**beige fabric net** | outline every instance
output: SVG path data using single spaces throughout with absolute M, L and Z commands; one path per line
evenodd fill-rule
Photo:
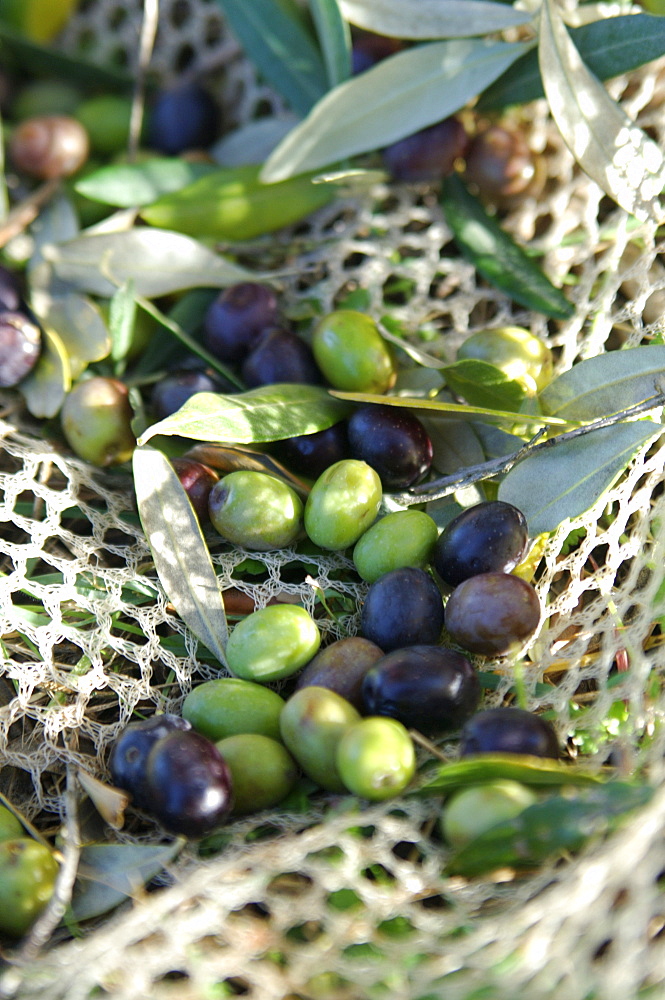
M 540 997 L 580 1000 L 626 1000 L 661 995 L 665 976 L 663 876 L 665 869 L 665 789 L 619 833 L 590 845 L 575 859 L 558 860 L 520 878 L 452 879 L 441 874 L 447 849 L 432 832 L 439 802 L 404 799 L 364 808 L 344 796 L 304 814 L 267 813 L 228 825 L 229 842 L 220 853 L 202 858 L 190 847 L 170 866 L 161 888 L 145 893 L 72 939 L 56 938 L 38 954 L 18 955 L 0 977 L 0 995 L 27 998 L 153 997 L 204 1000 L 239 995 L 265 1000 L 396 998 L 407 1000 L 511 1000 Z M 20 416 L 10 395 L 2 419 L 0 570 L 3 663 L 0 683 L 0 788 L 33 818 L 53 815 L 52 827 L 75 824 L 65 776 L 78 765 L 106 779 L 106 750 L 135 709 L 177 711 L 191 686 L 220 672 L 175 615 L 154 574 L 126 480 L 93 469 L 59 452 Z M 368 289 L 374 316 L 389 310 L 413 332 L 425 323 L 435 336 L 426 348 L 451 359 L 466 335 L 487 325 L 524 324 L 556 347 L 558 371 L 609 348 L 644 343 L 664 331 L 665 275 L 653 227 L 629 232 L 626 216 L 578 171 L 538 101 L 529 110 L 530 141 L 543 154 L 548 176 L 544 195 L 511 211 L 505 227 L 545 250 L 544 265 L 555 281 L 574 274 L 575 317 L 561 324 L 524 311 L 478 280 L 472 267 L 457 258 L 435 198 L 427 191 L 377 186 L 367 197 L 327 207 L 294 234 L 278 234 L 272 243 L 299 248 L 297 272 L 281 278 L 285 303 L 313 296 L 328 310 L 355 286 Z M 527 708 L 549 712 L 563 741 L 575 730 L 598 767 L 612 754 L 623 774 L 642 766 L 655 786 L 663 784 L 665 651 L 658 622 L 665 568 L 665 444 L 644 447 L 619 481 L 584 517 L 562 524 L 546 544 L 536 575 L 545 616 L 524 668 Z M 258 86 L 212 3 L 163 0 L 156 66 L 165 77 L 184 68 L 223 71 L 233 119 L 241 122 L 277 100 Z M 355 631 L 362 588 L 343 582 L 344 556 L 314 559 L 310 577 L 294 581 L 288 553 L 261 555 L 266 570 L 248 584 L 233 573 L 247 554 L 213 552 L 223 588 L 235 587 L 261 606 L 276 595 L 314 608 L 321 587 L 349 601 L 350 610 L 326 626 L 333 636 Z M 65 34 L 64 43 L 82 39 L 105 57 L 120 43 L 132 64 L 141 5 L 124 0 L 87 2 Z M 665 62 L 610 84 L 610 91 L 663 143 L 664 137 Z M 158 836 L 132 822 L 118 837 L 129 842 Z M 499 703 L 513 680 L 506 673 L 486 704 Z

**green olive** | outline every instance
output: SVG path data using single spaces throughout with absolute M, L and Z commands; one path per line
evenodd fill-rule
M 219 740 L 216 745 L 231 771 L 233 795 L 233 814 L 240 815 L 255 812 L 277 806 L 292 789 L 297 778 L 297 767 L 294 760 L 281 742 L 264 735 L 252 733 L 242 733 Z
M 336 763 L 337 746 L 346 729 L 361 718 L 359 713 L 349 702 L 332 690 L 316 686 L 308 686 L 297 691 L 288 699 L 282 711 L 280 722 L 282 740 L 308 776 L 323 788 L 333 792 L 345 792 L 346 787 L 339 774 Z
M 315 622 L 302 606 L 287 604 L 275 604 L 253 612 L 235 626 L 228 641 L 226 651 L 229 670 L 238 678 L 260 682 L 268 682 L 291 676 L 313 658 L 320 646 L 320 632 Z
M 271 475 L 256 471 L 239 470 L 227 474 L 213 486 L 209 499 L 209 511 L 212 524 L 221 536 L 234 543 L 253 550 L 264 551 L 286 547 L 297 539 L 302 529 L 303 504 L 293 489 L 283 481 Z
M 21 823 L 11 811 L 3 805 L 0 805 L 0 842 L 23 837 L 25 832 Z
M 513 326 L 478 331 L 464 341 L 457 351 L 457 360 L 477 360 L 484 361 L 497 367 L 508 377 L 522 383 L 529 394 L 533 395 L 545 387 L 552 378 L 553 362 L 552 352 L 540 339 L 524 328 Z
M 413 743 L 405 726 L 397 720 L 389 717 L 371 716 L 359 721 L 347 729 L 340 739 L 336 753 L 337 768 L 344 784 L 349 791 L 359 796 L 375 801 L 379 801 L 399 795 L 409 784 L 415 775 L 416 759 Z
M 279 717 L 285 700 L 275 691 L 263 685 L 238 678 L 223 677 L 204 682 L 193 689 L 186 697 L 182 707 L 182 716 L 200 733 L 214 742 L 236 734 L 259 734 L 279 740 Z
M 0 842 L 0 897 L 2 904 L 0 911 L 0 930 L 18 938 L 26 933 L 51 899 L 59 867 L 52 852 L 44 845 L 26 836 Z
M 128 143 L 132 105 L 132 98 L 110 94 L 92 96 L 81 102 L 73 113 L 88 132 L 92 151 L 102 156 L 110 156 L 126 149 Z
M 306 502 L 304 516 L 305 529 L 310 539 L 321 548 L 332 550 L 342 550 L 355 543 L 374 521 L 378 512 L 382 496 L 381 480 L 374 469 L 366 463 L 355 459 L 344 459 L 334 464 L 322 473 L 315 482 Z
M 96 376 L 79 381 L 67 394 L 61 410 L 61 422 L 63 431 L 69 445 L 78 456 L 94 465 L 102 467 L 124 463 L 131 458 L 135 445 L 135 437 L 131 427 L 133 416 L 126 386 L 116 378 L 102 376 Z
M 312 348 L 316 362 L 330 384 L 337 389 L 354 392 L 385 393 L 396 381 L 396 367 L 391 350 L 382 337 L 375 321 L 363 313 L 353 310 L 337 310 L 322 318 L 314 329 L 312 336 Z
M 446 802 L 440 821 L 441 831 L 445 840 L 453 847 L 461 847 L 503 821 L 512 819 L 538 800 L 532 789 L 515 781 L 505 779 L 466 788 L 456 793 Z
M 392 570 L 408 567 L 424 568 L 429 561 L 431 553 L 438 536 L 438 529 L 433 519 L 423 511 L 413 510 L 401 510 L 388 514 L 370 527 L 361 537 L 356 544 L 353 552 L 353 561 L 360 576 L 366 581 L 371 583 Z

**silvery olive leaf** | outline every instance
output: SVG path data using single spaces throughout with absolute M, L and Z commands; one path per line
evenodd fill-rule
M 515 9 L 510 4 L 490 2 L 490 0 L 340 0 L 340 7 L 343 14 L 351 23 L 378 34 L 407 39 L 422 39 L 464 37 L 484 34 L 527 23 L 532 18 L 528 11 Z

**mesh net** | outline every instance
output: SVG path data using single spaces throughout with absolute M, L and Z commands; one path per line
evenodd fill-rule
M 592 842 L 574 859 L 552 861 L 526 876 L 468 880 L 443 875 L 447 848 L 431 834 L 440 805 L 435 801 L 402 799 L 364 808 L 343 796 L 299 814 L 274 812 L 231 823 L 223 852 L 204 858 L 188 847 L 169 867 L 158 890 L 144 893 L 75 939 L 56 938 L 36 956 L 15 956 L 0 985 L 3 995 L 40 998 L 141 997 L 365 998 L 392 996 L 411 1000 L 542 997 L 587 1000 L 660 996 L 665 977 L 663 876 L 665 789 L 620 832 Z M 220 672 L 181 623 L 155 577 L 127 481 L 60 453 L 24 420 L 10 395 L 2 412 L 0 603 L 4 654 L 0 682 L 0 788 L 32 818 L 53 814 L 53 826 L 74 824 L 66 774 L 77 766 L 106 779 L 106 748 L 137 709 L 178 711 L 192 686 Z M 367 290 L 373 316 L 389 310 L 411 332 L 426 324 L 434 339 L 426 347 L 453 361 L 458 344 L 477 329 L 514 323 L 526 326 L 556 349 L 557 371 L 609 349 L 646 343 L 664 331 L 665 274 L 654 227 L 629 228 L 627 217 L 578 171 L 539 101 L 529 108 L 529 142 L 540 154 L 547 174 L 544 192 L 507 212 L 504 227 L 543 251 L 545 268 L 556 282 L 572 274 L 573 319 L 555 323 L 521 309 L 478 277 L 456 254 L 435 197 L 426 189 L 378 185 L 364 198 L 343 200 L 269 243 L 297 258 L 298 269 L 280 278 L 286 304 L 314 296 L 327 311 L 356 286 Z M 665 445 L 643 446 L 619 481 L 584 515 L 559 527 L 545 545 L 535 576 L 544 611 L 542 626 L 528 652 L 524 673 L 526 708 L 549 712 L 563 742 L 573 730 L 597 767 L 610 757 L 626 775 L 640 765 L 659 789 L 663 781 L 662 676 L 665 658 L 658 622 L 665 572 Z M 163 0 L 155 67 L 166 78 L 184 71 L 222 72 L 229 116 L 242 122 L 279 103 L 257 83 L 212 3 Z M 294 552 L 250 554 L 261 565 L 249 583 L 237 570 L 249 553 L 212 550 L 222 588 L 262 606 L 272 599 L 297 600 L 313 611 L 321 589 L 337 593 L 345 612 L 323 624 L 332 637 L 355 632 L 363 587 L 347 582 L 345 556 L 312 558 L 307 576 L 297 574 Z M 119 46 L 131 66 L 142 6 L 129 0 L 87 2 L 62 39 L 110 57 Z M 664 62 L 608 85 L 629 113 L 663 143 Z M 500 704 L 514 679 L 506 671 L 485 703 Z M 118 837 L 129 842 L 157 836 L 132 822 Z

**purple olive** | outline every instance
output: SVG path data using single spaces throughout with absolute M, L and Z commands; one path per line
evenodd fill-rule
M 15 386 L 33 370 L 41 351 L 41 330 L 21 311 L 2 311 L 0 315 L 0 387 L 6 388 Z
M 485 753 L 506 754 L 522 754 L 541 757 L 559 758 L 559 742 L 553 726 L 541 716 L 523 709 L 512 707 L 495 707 L 476 713 L 465 724 L 461 733 L 459 751 L 461 757 Z
M 502 656 L 520 648 L 535 632 L 540 620 L 540 602 L 535 588 L 529 583 L 514 575 L 498 572 L 491 572 L 473 576 L 459 584 L 451 594 L 445 606 L 445 626 L 452 640 L 467 650 L 487 656 Z
M 489 572 L 511 572 L 523 559 L 528 543 L 528 529 L 526 519 L 520 510 L 506 502 L 495 500 L 480 503 L 466 509 L 451 520 L 441 533 L 435 545 L 432 560 L 435 569 L 443 581 L 453 587 L 472 576 Z

